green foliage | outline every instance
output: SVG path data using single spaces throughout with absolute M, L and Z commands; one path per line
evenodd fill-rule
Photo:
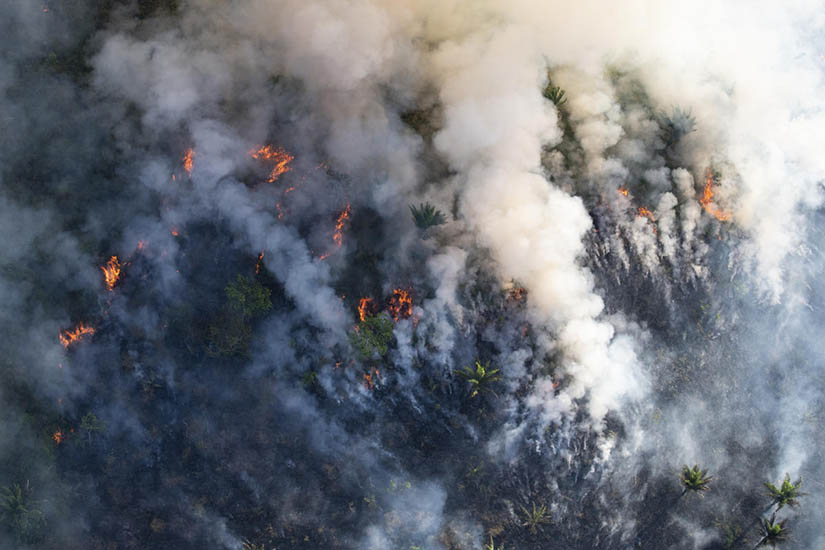
M 234 356 L 246 354 L 252 337 L 252 320 L 270 310 L 272 306 L 271 299 L 271 290 L 265 287 L 257 281 L 248 278 L 242 275 L 238 275 L 236 281 L 228 285 L 225 289 L 227 301 L 223 311 L 209 327 L 207 353 L 213 356 Z
M 774 513 L 770 519 L 762 519 L 760 523 L 760 529 L 761 539 L 757 546 L 775 546 L 783 542 L 787 541 L 789 534 L 788 529 L 783 522 L 776 522 Z
M 565 96 L 565 91 L 558 86 L 554 86 L 550 83 L 548 83 L 543 92 L 543 96 L 554 103 L 556 107 L 560 107 L 567 102 L 567 98 Z
M 536 534 L 537 530 L 542 530 L 544 524 L 550 523 L 550 512 L 544 504 L 537 506 L 535 502 L 532 502 L 532 511 L 523 506 L 521 506 L 523 520 L 521 524 L 522 527 L 527 527 L 532 534 Z
M 87 439 L 91 443 L 92 435 L 93 433 L 103 431 L 105 427 L 104 423 L 99 420 L 93 413 L 89 413 L 82 417 L 80 425 L 80 429 L 86 431 Z
M 492 384 L 501 380 L 501 376 L 497 375 L 500 369 L 490 369 L 489 363 L 483 364 L 477 360 L 475 362 L 475 368 L 471 367 L 467 367 L 458 371 L 458 375 L 466 379 L 471 385 L 472 390 L 471 397 L 476 397 L 479 393 L 488 392 L 496 393 L 491 388 Z
M 484 545 L 484 550 L 504 550 L 504 546 L 496 546 L 495 544 L 492 536 L 490 536 L 490 541 L 488 544 Z
M 780 509 L 786 505 L 793 507 L 799 506 L 798 498 L 806 494 L 800 491 L 802 483 L 801 477 L 794 482 L 791 482 L 790 476 L 787 472 L 779 488 L 771 483 L 764 483 L 774 504 Z
M 244 318 L 249 319 L 267 312 L 272 307 L 271 298 L 271 290 L 265 287 L 258 282 L 239 274 L 237 278 L 236 282 L 229 284 L 225 289 L 226 295 L 229 302 L 229 306 L 232 310 L 240 313 Z
M 31 499 L 28 484 L 24 489 L 18 483 L 12 486 L 3 488 L 0 492 L 0 519 L 3 525 L 10 529 L 20 542 L 36 542 L 44 536 L 45 520 L 43 513 L 39 510 L 37 501 Z
M 389 345 L 393 337 L 393 324 L 390 318 L 385 314 L 382 313 L 377 315 L 366 315 L 365 319 L 355 326 L 349 334 L 349 339 L 352 346 L 359 354 L 362 358 L 367 359 L 373 358 L 375 355 L 382 357 L 388 352 Z
M 701 496 L 703 492 L 710 489 L 710 482 L 714 478 L 707 476 L 707 470 L 702 470 L 698 465 L 694 465 L 692 468 L 685 465 L 683 465 L 680 480 L 684 488 L 683 494 L 688 491 L 692 491 Z
M 416 226 L 421 229 L 426 229 L 430 227 L 446 223 L 446 219 L 440 210 L 437 210 L 431 203 L 423 203 L 416 207 L 413 205 L 408 205 L 413 216 Z
M 314 371 L 310 370 L 303 375 L 301 379 L 302 384 L 306 387 L 310 387 L 314 385 L 318 382 L 318 373 Z

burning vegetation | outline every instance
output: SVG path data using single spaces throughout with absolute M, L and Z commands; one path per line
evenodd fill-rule
M 403 319 L 407 319 L 411 317 L 413 304 L 409 289 L 398 288 L 392 291 L 393 293 L 388 302 L 388 309 L 394 321 L 397 322 Z
M 294 156 L 281 147 L 276 148 L 271 145 L 264 145 L 251 150 L 249 153 L 252 158 L 266 163 L 271 166 L 268 178 L 268 183 L 274 183 L 282 175 L 291 170 L 290 163 L 294 160 Z
M 81 341 L 87 336 L 95 334 L 95 330 L 93 327 L 84 325 L 81 321 L 75 328 L 63 330 L 59 334 L 59 340 L 64 347 L 67 348 L 73 344 Z
M 121 265 L 116 255 L 111 257 L 108 262 L 100 268 L 103 273 L 106 286 L 109 291 L 113 291 L 116 284 L 120 278 L 121 270 Z
M 190 148 L 183 153 L 182 161 L 183 167 L 186 173 L 191 176 L 192 171 L 194 166 L 194 158 L 195 154 L 194 149 Z
M 715 192 L 714 190 L 717 185 L 718 176 L 710 167 L 705 170 L 704 182 L 705 182 L 702 195 L 700 202 L 706 212 L 715 218 L 720 221 L 729 221 L 731 217 L 730 213 L 719 208 L 714 201 Z

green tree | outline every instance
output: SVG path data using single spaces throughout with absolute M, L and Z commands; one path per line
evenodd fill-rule
M 88 413 L 81 418 L 80 429 L 85 431 L 87 436 L 87 441 L 91 443 L 92 434 L 98 432 L 103 431 L 105 427 L 104 423 L 99 420 L 93 413 Z
M 771 483 L 764 483 L 769 492 L 769 495 L 772 500 L 772 505 L 777 505 L 780 510 L 783 506 L 788 505 L 792 507 L 798 507 L 799 504 L 798 499 L 806 494 L 800 491 L 802 483 L 801 477 L 794 482 L 791 482 L 790 475 L 786 473 L 784 479 L 779 487 Z
M 556 107 L 560 107 L 567 102 L 567 98 L 565 96 L 565 91 L 558 86 L 554 86 L 550 83 L 548 83 L 543 92 L 543 96 L 554 103 Z
M 543 529 L 543 525 L 550 522 L 550 513 L 545 504 L 538 506 L 533 501 L 531 509 L 521 506 L 523 520 L 520 526 L 527 527 L 532 534 L 536 534 L 537 530 Z
M 239 274 L 235 282 L 228 285 L 225 289 L 225 291 L 230 309 L 239 313 L 246 319 L 250 319 L 267 312 L 272 307 L 271 298 L 271 290 L 265 287 L 257 281 L 248 278 Z
M 426 229 L 433 226 L 444 224 L 446 220 L 443 214 L 430 203 L 423 203 L 416 207 L 413 205 L 409 205 L 409 208 L 413 216 L 416 226 L 421 229 Z
M 707 476 L 707 470 L 702 470 L 697 464 L 691 468 L 686 465 L 683 465 L 680 477 L 680 481 L 683 486 L 682 496 L 690 490 L 703 497 L 702 493 L 710 489 L 710 482 L 714 478 Z
M 248 278 L 242 275 L 238 275 L 236 281 L 229 284 L 225 287 L 226 303 L 223 309 L 210 326 L 208 333 L 207 354 L 214 356 L 228 356 L 243 355 L 247 353 L 252 336 L 252 321 L 271 309 L 271 290 L 265 287 L 257 281 Z
M 760 521 L 760 532 L 761 538 L 757 546 L 775 546 L 783 542 L 787 541 L 789 534 L 788 529 L 785 524 L 785 522 L 777 522 L 775 519 L 775 514 L 773 514 L 770 519 L 765 518 Z
M 359 354 L 364 359 L 374 358 L 376 355 L 382 357 L 388 353 L 389 345 L 393 337 L 393 324 L 390 318 L 384 312 L 376 315 L 366 315 L 364 320 L 354 327 L 349 334 L 349 339 L 352 346 Z
M 44 536 L 45 520 L 43 513 L 39 508 L 39 502 L 30 498 L 30 490 L 27 483 L 25 489 L 18 484 L 8 487 L 4 487 L 0 493 L 0 519 L 3 525 L 10 529 L 20 542 L 36 542 Z
M 471 397 L 476 397 L 479 393 L 490 392 L 494 393 L 491 387 L 493 383 L 500 381 L 502 377 L 497 374 L 500 369 L 491 369 L 488 363 L 483 365 L 480 361 L 476 360 L 474 364 L 475 368 L 471 367 L 465 367 L 456 373 L 465 379 L 472 387 Z

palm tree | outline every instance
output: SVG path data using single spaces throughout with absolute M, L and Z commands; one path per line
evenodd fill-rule
M 500 369 L 490 369 L 489 363 L 483 364 L 477 360 L 475 362 L 475 370 L 471 367 L 466 367 L 457 373 L 464 378 L 472 385 L 473 389 L 470 397 L 474 397 L 483 392 L 489 391 L 495 394 L 490 387 L 490 385 L 501 380 L 501 377 L 497 375 Z
M 566 103 L 567 99 L 565 96 L 565 91 L 558 86 L 553 86 L 552 84 L 548 84 L 543 93 L 544 97 L 548 99 L 554 103 L 556 107 L 559 107 L 565 103 Z
M 3 524 L 11 527 L 19 541 L 30 542 L 38 540 L 42 537 L 45 520 L 42 513 L 37 507 L 39 502 L 29 498 L 30 490 L 27 483 L 25 489 L 18 484 L 3 488 L 0 492 L 0 518 Z
M 520 526 L 527 527 L 532 534 L 536 534 L 537 530 L 542 529 L 542 525 L 550 522 L 550 513 L 544 504 L 537 506 L 534 501 L 532 504 L 532 511 L 521 505 L 521 507 L 524 519 Z
M 770 519 L 762 519 L 760 522 L 760 533 L 762 537 L 756 547 L 763 546 L 775 546 L 787 540 L 789 535 L 788 529 L 783 522 L 775 522 L 775 514 L 773 514 Z
M 703 492 L 710 489 L 709 485 L 713 478 L 708 476 L 706 470 L 702 470 L 697 463 L 692 468 L 683 464 L 680 480 L 684 488 L 682 494 L 683 495 L 688 491 L 692 491 L 701 496 Z
M 408 205 L 413 216 L 416 226 L 421 229 L 426 229 L 433 226 L 444 224 L 446 220 L 443 214 L 430 203 L 421 203 L 417 208 L 413 205 Z
M 764 483 L 772 500 L 772 505 L 778 505 L 777 511 L 787 504 L 788 506 L 795 507 L 799 506 L 798 498 L 806 494 L 799 491 L 802 483 L 801 477 L 792 483 L 790 479 L 790 475 L 787 472 L 779 488 L 771 483 Z

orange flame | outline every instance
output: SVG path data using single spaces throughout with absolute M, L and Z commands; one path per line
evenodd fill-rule
M 371 372 L 363 375 L 365 387 L 370 390 L 373 390 L 375 382 L 380 375 L 378 368 L 373 368 Z
M 412 300 L 409 291 L 401 288 L 393 290 L 393 295 L 389 301 L 388 308 L 393 319 L 397 322 L 402 319 L 408 319 L 412 314 Z
M 626 197 L 629 197 L 629 191 L 627 188 L 623 187 L 619 187 L 618 190 L 619 193 Z
M 360 299 L 359 303 L 358 310 L 360 321 L 365 321 L 368 314 L 374 313 L 375 305 L 372 298 L 365 297 Z
M 273 183 L 283 174 L 291 170 L 290 163 L 295 157 L 281 147 L 275 148 L 270 145 L 266 145 L 250 151 L 249 154 L 255 159 L 274 163 L 268 179 L 268 183 Z
M 178 237 L 180 233 L 179 232 L 179 228 L 178 230 L 177 226 L 173 226 L 170 230 L 171 234 L 176 237 Z
M 657 228 L 655 224 L 655 217 L 653 213 L 649 209 L 645 207 L 639 207 L 637 211 L 637 215 L 641 217 L 646 217 L 652 225 L 654 234 L 657 233 Z
M 65 436 L 63 432 L 61 430 L 57 430 L 52 436 L 52 438 L 57 444 L 58 445 L 61 443 Z
M 527 294 L 527 290 L 525 288 L 518 286 L 514 286 L 516 287 L 511 288 L 509 292 L 508 298 L 512 301 L 520 302 L 524 300 Z
M 121 265 L 118 260 L 117 256 L 112 256 L 106 264 L 105 266 L 101 266 L 100 268 L 103 272 L 106 285 L 109 291 L 113 291 L 115 285 L 120 277 L 121 269 Z
M 343 228 L 346 221 L 349 218 L 351 210 L 351 205 L 347 204 L 345 208 L 338 217 L 335 228 L 335 232 L 333 236 L 333 240 L 338 248 L 343 245 Z
M 259 256 L 255 267 L 255 271 L 256 275 L 260 273 L 260 269 L 262 261 L 264 257 L 264 250 L 262 250 Z
M 95 334 L 95 329 L 89 326 L 85 326 L 81 321 L 74 330 L 67 329 L 59 333 L 59 339 L 62 345 L 66 348 L 68 348 L 70 344 L 77 342 L 83 339 L 87 335 Z
M 713 202 L 714 193 L 713 189 L 714 185 L 714 177 L 711 169 L 707 168 L 705 172 L 705 184 L 702 197 L 700 202 L 706 211 L 720 221 L 727 221 L 731 218 L 731 214 L 718 208 Z
M 184 169 L 190 176 L 192 171 L 194 163 L 194 157 L 195 153 L 193 149 L 191 147 L 185 151 L 182 160 Z

